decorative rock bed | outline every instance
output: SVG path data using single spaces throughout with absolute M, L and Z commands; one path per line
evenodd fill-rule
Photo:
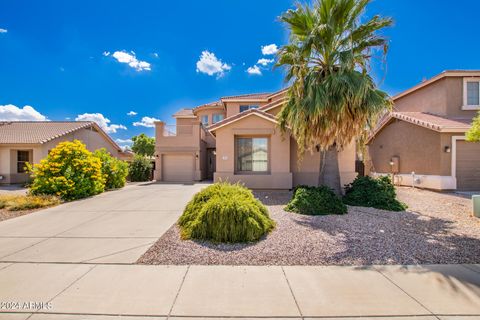
M 452 194 L 445 194 L 409 188 L 398 188 L 399 199 L 408 204 L 409 208 L 406 212 L 393 212 L 361 207 L 348 207 L 348 215 L 306 216 L 285 212 L 283 208 L 291 196 L 291 192 L 255 192 L 255 194 L 269 209 L 271 218 L 277 222 L 276 229 L 257 243 L 247 244 L 214 244 L 206 242 L 180 240 L 179 228 L 175 225 L 161 238 L 139 259 L 138 263 L 147 264 L 252 265 L 348 265 L 395 264 L 480 263 L 480 219 L 471 216 L 471 199 Z

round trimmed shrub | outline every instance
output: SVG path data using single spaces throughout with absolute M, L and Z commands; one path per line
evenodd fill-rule
M 346 192 L 343 199 L 344 203 L 353 206 L 373 207 L 374 208 L 392 211 L 404 211 L 407 207 L 407 205 L 397 200 L 395 188 L 391 181 L 390 177 L 385 176 L 375 179 L 369 176 L 358 177 L 350 184 L 346 186 Z
M 151 179 L 152 164 L 150 159 L 144 156 L 140 155 L 135 155 L 134 159 L 129 165 L 130 181 L 135 182 L 139 182 L 150 181 Z
M 124 187 L 126 183 L 126 178 L 128 174 L 128 164 L 124 161 L 118 159 L 112 156 L 104 147 L 95 151 L 94 155 L 99 158 L 102 164 L 101 169 L 105 179 L 105 189 L 115 189 Z
M 347 213 L 347 207 L 335 193 L 333 190 L 325 186 L 316 187 L 306 186 L 299 186 L 294 189 L 292 198 L 285 208 L 286 211 L 307 215 L 325 215 L 334 214 L 338 215 Z
M 30 186 L 30 193 L 34 195 L 39 195 L 41 194 L 58 196 L 65 200 L 73 200 L 88 197 L 100 193 L 104 191 L 105 179 L 101 171 L 102 164 L 100 160 L 90 152 L 82 142 L 77 139 L 72 142 L 61 142 L 49 152 L 48 156 L 33 166 L 29 166 L 30 173 L 33 180 Z
M 275 227 L 275 223 L 269 216 L 267 208 L 258 200 L 255 198 L 250 190 L 238 184 L 223 183 L 216 183 L 198 192 L 188 204 L 178 222 L 181 229 L 181 235 L 183 239 L 188 239 L 207 240 L 215 242 L 224 242 L 231 243 L 256 241 Z

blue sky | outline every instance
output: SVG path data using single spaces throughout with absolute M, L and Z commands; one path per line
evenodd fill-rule
M 277 16 L 294 5 L 292 0 L 257 0 L 111 1 L 48 1 L 0 0 L 0 120 L 7 120 L 12 113 L 53 120 L 86 119 L 93 117 L 83 114 L 102 114 L 98 121 L 111 120 L 103 124 L 114 138 L 122 145 L 132 136 L 142 132 L 153 135 L 153 128 L 141 126 L 149 123 L 147 117 L 172 122 L 170 115 L 180 108 L 191 107 L 217 99 L 221 96 L 253 92 L 275 91 L 283 87 L 283 74 L 281 70 L 272 70 L 270 62 L 264 61 L 265 66 L 258 63 L 259 59 L 272 59 L 272 45 L 262 52 L 262 47 L 274 44 L 279 47 L 287 42 L 288 35 Z M 480 1 L 458 0 L 453 4 L 446 1 L 422 0 L 376 0 L 369 6 L 367 15 L 380 14 L 393 17 L 396 25 L 385 32 L 391 42 L 385 70 L 375 65 L 374 72 L 381 88 L 393 95 L 446 69 L 480 69 L 478 30 L 476 23 L 480 9 Z M 137 115 L 126 115 L 133 110 Z

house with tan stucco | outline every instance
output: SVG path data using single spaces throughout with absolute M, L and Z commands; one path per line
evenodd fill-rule
M 209 179 L 220 181 L 240 182 L 251 188 L 262 189 L 289 189 L 298 185 L 317 185 L 320 165 L 320 152 L 306 153 L 300 162 L 296 141 L 287 133 L 282 133 L 278 126 L 277 116 L 286 100 L 286 89 L 272 93 L 249 94 L 223 97 L 217 101 L 192 108 L 180 110 L 173 115 L 175 123 L 171 125 L 161 122 L 156 122 L 155 180 L 167 182 L 189 182 Z M 342 184 L 350 183 L 355 177 L 355 146 L 353 142 L 339 153 L 339 166 Z
M 85 121 L 77 121 L 73 122 L 63 121 L 12 121 L 10 122 L 0 122 L 0 184 L 21 183 L 25 183 L 29 177 L 25 170 L 25 163 L 39 163 L 41 159 L 45 158 L 50 150 L 56 146 L 59 142 L 78 140 L 82 141 L 86 146 L 88 150 L 93 151 L 104 147 L 113 156 L 122 160 L 126 160 L 130 159 L 132 155 L 128 152 L 124 152 L 95 122 Z
M 395 174 L 395 183 L 402 185 L 412 185 L 425 188 L 440 190 L 480 190 L 480 143 L 473 143 L 465 141 L 465 134 L 471 126 L 472 120 L 480 109 L 480 71 L 446 71 L 413 87 L 393 97 L 394 105 L 394 111 L 383 119 L 368 141 L 369 154 L 371 158 L 371 166 L 370 170 L 374 175 Z

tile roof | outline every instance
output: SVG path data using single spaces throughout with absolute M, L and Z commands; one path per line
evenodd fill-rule
M 240 99 L 244 100 L 253 99 L 268 99 L 268 97 L 272 94 L 270 93 L 254 93 L 252 94 L 248 94 L 229 96 L 225 96 L 221 98 L 221 100 Z
M 370 136 L 367 142 L 368 144 L 374 137 L 380 131 L 393 119 L 397 119 L 411 123 L 432 130 L 439 132 L 456 133 L 454 132 L 464 133 L 470 129 L 472 119 L 462 118 L 458 118 L 436 115 L 424 112 L 392 112 L 382 120 Z
M 12 122 L 0 122 L 0 144 L 41 144 L 84 128 L 95 126 L 101 130 L 94 122 L 86 121 L 66 122 L 58 121 L 14 121 Z
M 287 101 L 287 97 L 283 97 L 279 99 L 269 103 L 259 108 L 259 110 L 266 111 L 274 108 L 285 103 Z
M 222 102 L 220 101 L 216 101 L 212 102 L 197 106 L 194 108 L 193 109 L 194 113 L 197 109 L 208 107 L 213 107 L 222 106 Z
M 420 112 L 394 112 L 390 115 L 393 117 L 402 120 L 437 131 L 460 131 L 462 130 L 466 132 L 470 127 L 472 119 L 461 118 L 457 118 L 435 115 L 430 113 Z
M 277 121 L 277 118 L 273 115 L 269 113 L 262 111 L 258 109 L 249 109 L 249 110 L 233 115 L 207 127 L 207 130 L 212 131 L 229 124 L 237 121 L 252 114 L 256 114 L 262 117 L 275 122 Z
M 178 111 L 172 116 L 175 117 L 195 117 L 193 111 L 193 109 L 182 109 Z

